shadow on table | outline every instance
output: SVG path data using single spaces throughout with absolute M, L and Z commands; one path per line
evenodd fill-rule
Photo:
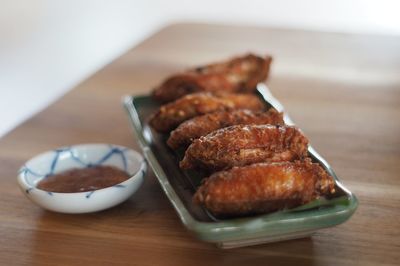
M 92 229 L 89 233 L 71 231 L 66 232 L 62 224 L 63 217 L 50 217 L 51 213 L 43 213 L 43 220 L 51 219 L 60 225 L 60 232 L 46 232 L 46 222 L 38 222 L 39 230 L 35 233 L 33 245 L 34 249 L 32 260 L 32 265 L 76 265 L 80 263 L 87 265 L 106 265 L 119 264 L 124 265 L 134 260 L 141 263 L 134 265 L 204 265 L 208 266 L 215 265 L 247 265 L 251 266 L 262 265 L 315 265 L 319 264 L 314 256 L 314 243 L 312 238 L 307 238 L 240 248 L 224 250 L 218 248 L 214 245 L 204 243 L 192 237 L 183 229 L 180 241 L 176 241 L 176 235 L 172 243 L 168 243 L 168 236 L 159 237 L 160 241 L 150 239 L 158 237 L 145 232 L 145 236 L 131 236 L 129 240 L 125 239 L 123 233 L 115 232 L 115 236 L 110 239 L 106 237 L 101 237 L 102 232 L 94 233 Z M 175 231 L 176 227 L 170 230 Z M 86 222 L 84 226 L 89 226 Z
M 311 237 L 306 238 L 281 242 L 260 245 L 235 249 L 223 250 L 220 257 L 220 263 L 224 265 L 297 265 L 295 266 L 304 265 L 315 265 L 314 260 L 314 243 Z
M 39 215 L 36 224 L 37 228 L 33 234 L 32 265 L 75 265 L 79 264 L 96 265 L 124 264 L 135 261 L 139 262 L 138 265 L 230 265 L 297 265 L 314 265 L 314 242 L 312 238 L 307 238 L 277 243 L 273 243 L 256 246 L 224 250 L 220 249 L 213 245 L 199 241 L 186 231 L 160 187 L 152 176 L 145 181 L 144 186 L 129 200 L 111 209 L 91 214 L 63 214 L 44 211 Z

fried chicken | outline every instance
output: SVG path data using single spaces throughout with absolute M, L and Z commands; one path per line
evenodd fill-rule
M 307 156 L 308 140 L 296 127 L 290 126 L 258 125 L 236 125 L 217 130 L 194 141 L 188 148 L 183 159 L 180 163 L 180 167 L 183 169 L 197 168 L 211 170 L 218 170 L 227 169 L 236 166 L 241 166 L 261 162 L 291 161 Z
M 194 202 L 202 205 L 209 211 L 217 216 L 239 216 L 266 213 L 278 210 L 295 207 L 309 202 L 322 196 L 331 194 L 335 191 L 333 178 L 318 164 L 312 163 L 309 158 L 303 161 L 271 163 L 260 163 L 242 167 L 235 167 L 227 171 L 223 171 L 215 173 L 208 178 L 197 191 L 194 196 Z
M 250 94 L 224 93 L 215 93 L 201 92 L 199 93 L 189 94 L 173 102 L 161 106 L 157 112 L 152 117 L 149 124 L 158 132 L 166 133 L 177 127 L 178 125 L 187 120 L 196 116 L 208 113 L 222 110 L 243 109 L 248 109 L 257 111 L 262 110 L 266 107 L 256 95 Z
M 264 58 L 251 54 L 240 57 L 234 58 L 228 61 L 195 68 L 179 74 L 174 75 L 165 80 L 162 84 L 153 91 L 153 97 L 160 102 L 167 102 L 172 101 L 190 93 L 202 91 L 214 91 L 237 92 L 251 92 L 255 90 L 257 83 L 267 80 L 272 59 L 269 55 Z
M 171 134 L 167 142 L 168 146 L 174 149 L 181 147 L 186 147 L 192 143 L 192 141 L 208 134 L 218 129 L 234 125 L 243 124 L 264 124 L 283 125 L 283 115 L 272 108 L 266 112 L 255 112 L 245 109 L 240 110 L 229 111 L 223 110 L 195 117 L 180 124 Z

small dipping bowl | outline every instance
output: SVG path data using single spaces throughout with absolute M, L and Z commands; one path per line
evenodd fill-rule
M 142 184 L 147 170 L 147 165 L 142 155 L 135 151 L 122 146 L 107 144 L 81 144 L 57 149 L 40 154 L 31 159 L 20 168 L 18 175 L 18 182 L 21 189 L 28 198 L 35 203 L 45 209 L 57 212 L 66 213 L 86 213 L 100 211 L 114 206 L 126 200 L 137 191 Z M 45 191 L 37 188 L 38 183 L 43 179 L 49 176 L 74 168 L 84 168 L 98 166 L 112 166 L 124 171 L 131 177 L 123 182 L 112 186 L 96 190 L 83 192 L 63 193 Z

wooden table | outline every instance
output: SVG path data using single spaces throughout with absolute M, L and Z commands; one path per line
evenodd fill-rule
M 95 74 L 48 108 L 30 119 L 0 140 L 0 264 L 69 265 L 133 264 L 140 265 L 386 265 L 399 265 L 400 253 L 400 37 L 352 35 L 245 27 L 235 27 L 189 24 L 176 24 L 163 29 Z M 167 75 L 189 66 L 232 56 L 246 52 L 273 53 L 275 60 L 269 85 L 276 97 L 281 100 L 297 123 L 306 133 L 319 152 L 329 161 L 343 181 L 359 198 L 361 205 L 351 220 L 337 227 L 321 230 L 311 238 L 230 250 L 222 250 L 197 240 L 185 230 L 152 173 L 148 174 L 144 186 L 128 201 L 115 208 L 94 214 L 68 215 L 45 211 L 30 203 L 19 190 L 16 183 L 16 172 L 23 163 L 35 154 L 64 145 L 92 142 L 107 142 L 138 148 L 121 105 L 122 95 L 146 93 Z

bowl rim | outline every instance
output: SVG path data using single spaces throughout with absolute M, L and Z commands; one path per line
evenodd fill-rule
M 124 186 L 130 183 L 139 178 L 139 176 L 144 177 L 146 174 L 147 168 L 147 164 L 146 160 L 141 153 L 133 149 L 121 145 L 106 143 L 81 143 L 72 145 L 59 147 L 54 149 L 45 151 L 35 155 L 29 159 L 19 168 L 17 177 L 17 181 L 21 189 L 26 192 L 28 192 L 24 194 L 30 194 L 30 191 L 34 190 L 39 191 L 43 193 L 54 195 L 65 196 L 76 196 L 87 195 L 87 194 L 95 191 L 98 192 L 107 190 L 117 186 Z M 69 148 L 81 148 L 87 146 L 94 147 L 99 146 L 108 146 L 111 148 L 122 148 L 126 151 L 128 151 L 135 154 L 136 159 L 138 159 L 140 164 L 139 169 L 133 174 L 128 174 L 130 177 L 126 180 L 122 182 L 106 187 L 99 189 L 91 190 L 80 192 L 54 192 L 41 189 L 37 188 L 37 184 L 31 186 L 26 180 L 24 175 L 27 164 L 32 160 L 37 159 L 50 153 L 55 151 L 62 150 Z

